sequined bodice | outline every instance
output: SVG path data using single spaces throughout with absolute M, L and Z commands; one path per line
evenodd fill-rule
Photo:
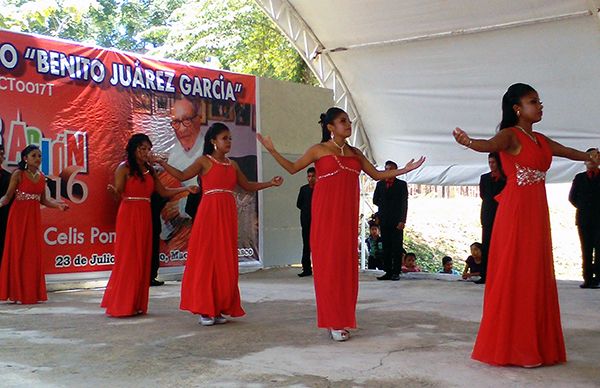
M 341 173 L 351 174 L 355 176 L 359 175 L 361 171 L 361 164 L 357 157 L 351 156 L 339 156 L 331 154 L 321 157 L 315 164 L 317 175 L 317 179 L 320 180 L 328 178 Z
M 26 171 L 23 171 L 21 177 L 20 181 L 15 192 L 15 198 L 17 201 L 26 200 L 34 200 L 39 201 L 45 187 L 45 176 L 41 172 L 37 182 L 35 182 L 28 176 Z
M 518 138 L 521 145 L 521 152 L 517 155 L 511 155 L 505 152 L 500 153 L 502 163 L 502 167 L 507 177 L 507 184 L 511 184 L 519 186 L 527 186 L 545 183 L 546 172 L 550 167 L 552 159 L 552 152 L 548 143 L 544 136 L 534 132 L 537 144 L 530 138 L 517 128 L 511 128 Z

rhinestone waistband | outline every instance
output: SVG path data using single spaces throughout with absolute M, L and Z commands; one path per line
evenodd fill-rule
M 220 193 L 228 193 L 233 195 L 235 191 L 223 189 L 212 189 L 203 192 L 203 195 L 215 194 Z
M 146 197 L 123 197 L 123 200 L 134 201 L 145 201 L 150 202 L 150 198 Z
M 516 164 L 516 178 L 518 186 L 524 186 L 536 184 L 545 182 L 546 172 L 534 169 L 527 167 L 520 166 L 519 164 Z
M 23 192 L 19 190 L 16 190 L 15 197 L 16 200 L 20 201 L 33 200 L 40 201 L 41 197 L 41 195 L 39 194 L 35 194 Z

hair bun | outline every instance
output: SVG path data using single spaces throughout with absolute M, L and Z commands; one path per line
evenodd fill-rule
M 326 117 L 327 117 L 325 113 L 321 113 L 320 116 L 319 124 L 321 124 L 325 121 Z

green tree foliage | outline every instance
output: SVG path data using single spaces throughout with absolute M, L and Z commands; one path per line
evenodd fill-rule
M 28 0 L 0 0 L 3 11 L 0 15 L 0 28 L 33 33 L 72 40 L 80 42 L 199 64 L 248 74 L 311 84 L 318 83 L 302 59 L 267 16 L 250 0 Z
M 86 7 L 80 7 L 72 3 L 68 4 L 62 1 L 58 1 L 51 3 L 42 1 L 9 0 L 0 2 L 0 6 L 3 11 L 0 15 L 0 27 L 2 28 L 25 32 L 29 32 L 49 36 L 74 40 L 82 42 L 87 41 L 89 30 L 88 22 L 85 17 Z

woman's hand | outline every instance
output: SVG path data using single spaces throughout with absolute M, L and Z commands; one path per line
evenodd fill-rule
M 423 164 L 426 158 L 423 156 L 422 156 L 416 161 L 413 159 L 412 159 L 404 166 L 404 170 L 406 170 L 406 172 L 409 172 L 418 168 Z
M 271 136 L 264 136 L 264 138 L 261 134 L 257 133 L 257 135 L 256 135 L 259 142 L 270 152 L 275 150 L 274 145 L 270 137 Z
M 200 190 L 199 186 L 196 186 L 195 185 L 187 187 L 187 191 L 192 194 L 196 194 L 200 192 Z
M 283 178 L 281 176 L 277 176 L 273 178 L 272 178 L 270 182 L 273 186 L 280 186 L 283 182 Z
M 164 167 L 165 166 L 163 165 L 167 163 L 167 159 L 165 156 L 158 154 L 154 153 L 150 153 L 149 158 L 150 165 L 155 163 L 160 165 Z
M 62 202 L 58 202 L 57 205 L 57 209 L 59 209 L 61 211 L 65 211 L 69 209 L 69 207 L 66 203 Z
M 117 201 L 120 199 L 120 194 L 114 185 L 110 184 L 108 184 L 107 187 L 107 191 L 112 195 L 114 200 Z
M 470 138 L 467 133 L 460 128 L 456 127 L 453 132 L 453 135 L 457 143 L 458 143 L 466 147 L 468 147 L 472 144 L 472 140 Z

